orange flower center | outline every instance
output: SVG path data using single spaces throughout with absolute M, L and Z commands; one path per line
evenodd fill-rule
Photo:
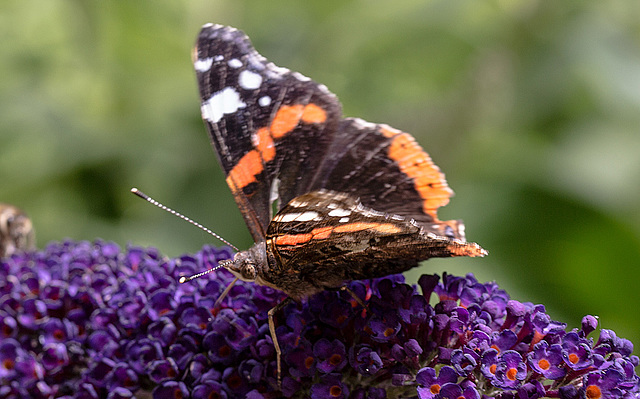
M 304 366 L 308 369 L 310 369 L 313 364 L 314 360 L 314 358 L 310 356 L 306 358 L 304 362 Z
M 339 364 L 342 360 L 342 356 L 341 356 L 338 354 L 333 354 L 330 358 L 329 360 L 330 364 L 334 365 L 334 366 Z
M 548 360 L 544 359 L 542 359 L 538 361 L 538 366 L 543 370 L 547 370 L 550 368 L 550 364 Z
M 332 386 L 329 391 L 330 395 L 333 397 L 337 397 L 341 395 L 342 393 L 342 391 L 340 387 L 338 386 Z
M 586 397 L 589 399 L 599 399 L 603 396 L 602 395 L 601 391 L 598 386 L 592 385 L 591 385 L 587 387 L 586 392 Z

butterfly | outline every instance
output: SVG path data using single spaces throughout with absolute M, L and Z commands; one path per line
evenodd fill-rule
M 258 53 L 244 33 L 232 27 L 208 24 L 201 29 L 193 54 L 193 63 L 199 87 L 202 117 L 234 198 L 255 242 L 248 250 L 237 252 L 233 260 L 222 265 L 237 277 L 286 292 L 288 298 L 269 311 L 269 325 L 277 355 L 278 383 L 281 375 L 280 352 L 272 316 L 292 299 L 297 301 L 321 291 L 341 289 L 348 281 L 380 277 L 403 272 L 432 257 L 484 256 L 488 253 L 477 244 L 466 242 L 463 223 L 458 220 L 440 221 L 437 216 L 438 208 L 447 204 L 453 193 L 448 186 L 444 175 L 411 135 L 383 124 L 370 123 L 360 119 L 343 117 L 340 102 L 326 87 L 296 72 L 276 66 Z

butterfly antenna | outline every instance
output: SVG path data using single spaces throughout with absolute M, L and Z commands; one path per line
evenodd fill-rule
M 184 215 L 164 205 L 152 198 L 142 192 L 136 188 L 132 188 L 131 192 L 141 198 L 165 211 L 166 211 L 180 218 L 204 231 L 232 248 L 236 251 L 239 251 L 237 247 L 230 243 L 226 240 L 206 227 Z M 199 274 L 201 275 L 209 273 L 209 272 L 214 270 L 220 266 L 213 268 Z M 188 280 L 190 280 L 196 277 L 189 277 Z
M 232 260 L 226 260 L 228 261 L 221 262 L 216 266 L 214 267 L 199 273 L 192 275 L 188 277 L 184 276 L 180 277 L 179 282 L 180 283 L 185 283 L 205 275 L 222 267 L 224 267 L 230 264 L 234 263 L 234 261 Z

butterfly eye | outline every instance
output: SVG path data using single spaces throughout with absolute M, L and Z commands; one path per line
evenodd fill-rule
M 255 266 L 251 263 L 244 263 L 241 267 L 240 271 L 242 275 L 242 279 L 245 280 L 252 281 L 256 280 L 257 274 Z

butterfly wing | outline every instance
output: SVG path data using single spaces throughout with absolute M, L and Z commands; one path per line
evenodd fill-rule
M 203 27 L 198 37 L 193 57 L 200 93 L 202 116 L 234 197 L 256 242 L 263 241 L 272 215 L 272 202 L 278 201 L 277 210 L 295 197 L 309 191 L 312 180 L 331 144 L 341 116 L 341 107 L 337 98 L 324 87 L 297 73 L 276 66 L 257 53 L 244 33 L 234 28 L 208 24 Z
M 418 265 L 420 261 L 436 257 L 469 256 L 483 256 L 487 253 L 476 244 L 441 236 L 411 219 L 389 214 L 368 208 L 355 198 L 347 194 L 322 190 L 311 192 L 295 198 L 276 215 L 268 228 L 267 239 L 268 254 L 278 261 L 269 262 L 270 268 L 267 273 L 262 273 L 261 280 L 285 290 L 292 297 L 304 297 L 328 288 L 336 288 L 344 285 L 345 281 L 379 277 L 403 272 Z
M 437 216 L 437 209 L 447 204 L 454 192 L 449 188 L 444 175 L 430 157 L 410 135 L 385 125 L 366 122 L 360 119 L 346 118 L 341 121 L 337 133 L 315 181 L 313 189 L 326 189 L 346 193 L 359 200 L 366 206 L 376 210 L 413 219 L 441 236 L 465 240 L 463 225 L 460 221 L 440 221 Z
M 297 73 L 276 66 L 257 53 L 244 33 L 233 28 L 206 24 L 199 35 L 194 53 L 194 65 L 197 75 L 202 103 L 202 115 L 235 199 L 256 242 L 263 240 L 272 217 L 272 202 L 279 201 L 274 208 L 279 211 L 295 197 L 315 190 L 324 189 L 346 193 L 372 209 L 413 219 L 438 235 L 464 240 L 464 227 L 461 221 L 439 221 L 436 209 L 447 204 L 453 192 L 448 186 L 443 173 L 410 135 L 384 125 L 370 123 L 354 118 L 341 119 L 341 107 L 338 99 L 324 87 Z

